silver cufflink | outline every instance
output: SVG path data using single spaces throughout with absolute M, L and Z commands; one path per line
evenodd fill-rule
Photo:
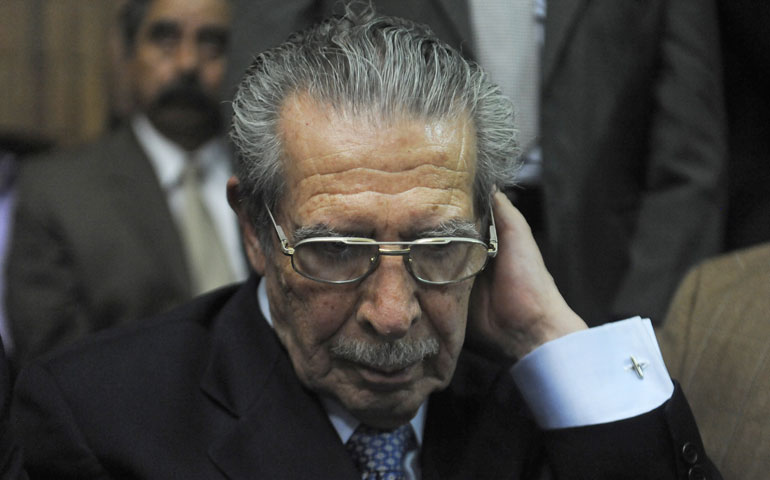
M 626 370 L 634 370 L 640 379 L 644 379 L 644 369 L 648 366 L 647 362 L 640 362 L 632 355 L 630 357 L 631 365 L 626 367 Z

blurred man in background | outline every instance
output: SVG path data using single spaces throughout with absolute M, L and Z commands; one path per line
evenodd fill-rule
M 235 218 L 229 211 L 224 191 L 231 170 L 229 150 L 221 137 L 223 123 L 219 113 L 220 89 L 225 70 L 231 18 L 229 0 L 128 0 L 120 14 L 135 111 L 129 122 L 103 139 L 80 150 L 28 161 L 20 171 L 18 207 L 8 268 L 7 307 L 19 359 L 28 358 L 87 333 L 158 313 L 198 293 L 247 276 Z

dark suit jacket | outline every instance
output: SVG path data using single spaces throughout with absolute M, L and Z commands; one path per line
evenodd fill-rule
M 214 479 L 218 478 L 359 479 L 346 452 L 317 397 L 299 383 L 286 353 L 261 315 L 256 298 L 256 278 L 237 289 L 231 287 L 209 294 L 154 321 L 131 327 L 129 331 L 112 331 L 48 358 L 36 359 L 20 373 L 11 414 L 31 478 L 157 478 Z M 692 418 L 679 392 L 664 406 L 648 414 L 612 424 L 542 433 L 530 419 L 507 372 L 475 355 L 464 354 L 449 388 L 430 397 L 421 462 L 424 479 L 537 478 L 544 462 L 551 464 L 558 478 L 686 478 L 690 466 L 678 452 L 688 441 L 698 453 L 697 465 L 708 468 Z
M 718 32 L 714 0 L 548 0 L 543 57 L 543 82 L 541 92 L 541 143 L 544 161 L 544 187 L 547 242 L 545 249 L 546 261 L 567 301 L 590 325 L 638 314 L 660 323 L 671 296 L 685 271 L 699 260 L 722 250 L 726 185 L 726 136 L 721 92 Z M 378 11 L 429 24 L 438 36 L 473 57 L 474 49 L 466 0 L 374 0 Z M 334 10 L 335 0 L 304 1 L 307 10 L 324 17 Z
M 22 454 L 14 436 L 10 430 L 9 421 L 9 417 L 11 386 L 9 367 L 1 341 L 0 343 L 0 478 L 9 480 L 14 479 L 27 479 L 26 473 L 23 471 Z
M 671 375 L 681 379 L 682 387 L 687 394 L 712 457 L 727 478 L 746 480 L 766 479 L 770 470 L 770 383 L 766 377 L 770 367 L 770 243 L 715 258 L 699 266 L 688 275 L 677 292 L 662 329 L 658 332 L 661 348 Z
M 770 241 L 770 196 L 768 190 L 770 183 L 770 111 L 767 107 L 770 103 L 770 63 L 767 59 L 770 48 L 770 36 L 767 29 L 770 24 L 770 3 L 753 0 L 718 0 L 724 63 L 724 79 L 729 132 L 729 204 L 726 235 L 727 249 L 741 248 Z
M 233 14 L 231 38 L 229 45 L 227 68 L 224 82 L 226 98 L 231 98 L 235 93 L 245 71 L 256 55 L 285 41 L 291 33 L 304 29 L 321 20 L 322 14 L 318 0 L 231 0 L 233 7 Z M 227 103 L 225 115 L 228 119 L 232 114 L 232 110 Z
M 189 299 L 191 292 L 182 243 L 153 169 L 130 129 L 124 127 L 84 149 L 25 161 L 21 169 L 18 186 L 18 201 L 10 254 L 8 258 L 6 303 L 18 358 L 25 359 L 72 340 L 86 333 L 146 317 Z
M 721 250 L 725 200 L 725 127 L 721 92 L 718 36 L 714 0 L 552 0 L 548 2 L 541 117 L 549 265 L 570 306 L 591 324 L 639 314 L 660 322 L 678 282 L 692 264 Z

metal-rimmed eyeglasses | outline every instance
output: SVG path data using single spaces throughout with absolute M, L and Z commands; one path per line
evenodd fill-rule
M 440 237 L 422 238 L 412 241 L 401 241 L 381 242 L 369 238 L 324 236 L 304 239 L 291 246 L 281 226 L 277 224 L 270 209 L 265 205 L 278 237 L 283 254 L 290 256 L 293 269 L 302 276 L 320 282 L 332 284 L 346 284 L 356 282 L 364 278 L 377 268 L 381 256 L 402 256 L 406 268 L 415 279 L 426 284 L 439 285 L 457 283 L 479 274 L 485 267 L 490 259 L 496 256 L 498 246 L 494 215 L 490 209 L 489 244 L 471 237 Z

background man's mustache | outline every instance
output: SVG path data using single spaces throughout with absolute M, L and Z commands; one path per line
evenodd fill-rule
M 197 75 L 187 75 L 182 77 L 162 90 L 153 103 L 158 107 L 186 107 L 204 110 L 217 109 L 216 101 L 206 94 L 197 78 Z

